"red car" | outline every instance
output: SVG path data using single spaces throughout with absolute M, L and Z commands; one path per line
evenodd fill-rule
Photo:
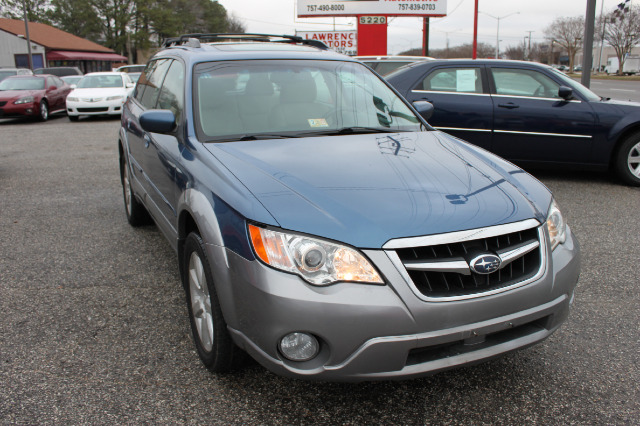
M 18 117 L 22 116 L 33 117 L 45 122 L 51 113 L 66 110 L 66 98 L 72 88 L 57 76 L 51 75 L 33 76 L 12 76 L 0 81 L 0 118 L 7 117 Z

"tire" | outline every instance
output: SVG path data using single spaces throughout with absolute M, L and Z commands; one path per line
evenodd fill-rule
M 123 196 L 125 207 L 125 211 L 127 219 L 130 225 L 134 227 L 137 227 L 149 224 L 151 219 L 145 207 L 137 199 L 131 187 L 130 174 L 129 167 L 126 161 L 122 158 L 121 163 L 121 167 L 123 192 Z
M 38 120 L 44 122 L 48 120 L 49 116 L 49 111 L 47 101 L 43 99 L 43 100 L 40 101 L 39 107 L 39 111 Z
M 637 132 L 630 135 L 624 139 L 616 153 L 614 165 L 615 170 L 619 177 L 626 183 L 633 186 L 640 186 L 640 132 Z
M 73 122 L 77 122 L 79 120 L 79 116 L 76 116 L 68 115 L 69 120 Z
M 192 333 L 198 354 L 206 368 L 215 373 L 223 373 L 232 370 L 236 348 L 227 329 L 227 325 L 223 317 L 213 282 L 210 266 L 203 241 L 197 233 L 192 232 L 186 237 L 183 254 L 183 282 L 185 289 Z

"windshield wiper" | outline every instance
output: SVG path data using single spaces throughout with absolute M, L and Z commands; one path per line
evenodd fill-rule
M 226 137 L 208 139 L 207 142 L 221 142 L 242 141 L 263 140 L 274 139 L 295 138 L 299 136 L 296 134 L 249 134 L 245 135 L 234 135 Z
M 302 136 L 325 135 L 344 135 L 357 134 L 380 133 L 394 133 L 405 132 L 405 130 L 389 129 L 390 128 L 371 127 L 355 126 L 353 127 L 345 127 L 337 129 L 319 130 L 302 133 L 298 134 Z

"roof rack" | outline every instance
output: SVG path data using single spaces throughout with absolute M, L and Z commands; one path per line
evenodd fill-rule
M 192 34 L 185 34 L 178 37 L 164 39 L 161 47 L 165 47 L 178 46 L 182 45 L 196 48 L 201 47 L 200 41 L 212 42 L 237 41 L 269 42 L 286 43 L 299 43 L 305 45 L 316 47 L 323 50 L 329 50 L 328 46 L 322 42 L 317 40 L 311 40 L 305 39 L 299 36 L 289 35 L 259 34 L 257 33 L 196 33 Z

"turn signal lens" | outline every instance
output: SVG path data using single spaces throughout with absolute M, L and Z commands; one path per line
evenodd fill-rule
M 314 238 L 281 232 L 255 226 L 248 225 L 251 242 L 257 256 L 265 263 L 277 269 L 298 274 L 311 284 L 320 285 L 326 285 L 341 281 L 381 284 L 385 284 L 378 272 L 364 256 L 356 250 L 349 247 Z

